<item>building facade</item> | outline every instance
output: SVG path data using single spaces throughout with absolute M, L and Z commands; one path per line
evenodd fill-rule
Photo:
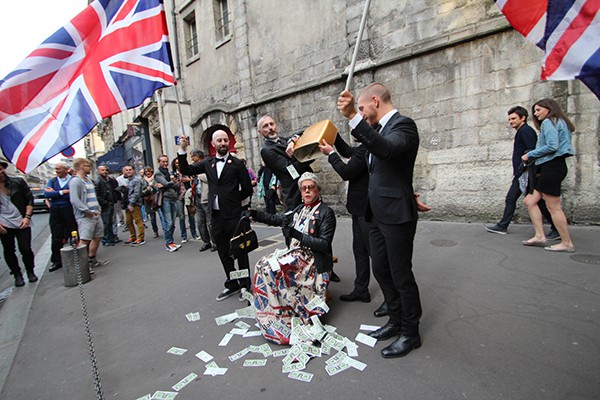
M 527 42 L 509 26 L 493 1 L 469 0 L 425 0 L 420 2 L 372 2 L 352 88 L 355 95 L 367 84 L 378 80 L 388 86 L 398 111 L 416 120 L 421 139 L 414 180 L 414 188 L 433 209 L 424 217 L 449 220 L 494 220 L 500 216 L 511 177 L 511 153 L 514 134 L 507 122 L 507 110 L 516 104 L 530 109 L 535 100 L 548 97 L 558 100 L 577 127 L 573 140 L 576 156 L 568 159 L 569 173 L 564 183 L 563 208 L 571 222 L 600 223 L 600 214 L 596 199 L 600 193 L 599 132 L 599 101 L 579 81 L 549 82 L 539 80 L 542 52 Z M 159 96 L 162 149 L 170 155 L 174 152 L 173 137 L 177 130 L 189 129 L 194 146 L 209 150 L 211 127 L 220 124 L 230 128 L 236 151 L 255 171 L 260 164 L 260 140 L 255 124 L 262 114 L 270 114 L 277 120 L 283 135 L 290 135 L 324 119 L 332 120 L 344 138 L 349 139 L 349 127 L 336 108 L 337 97 L 344 87 L 364 5 L 362 0 L 295 1 L 287 0 L 171 0 L 166 2 L 181 107 L 189 123 L 180 124 L 173 88 L 163 90 Z M 314 164 L 324 183 L 324 199 L 340 212 L 344 211 L 345 185 L 322 158 Z M 526 218 L 526 209 L 520 207 L 519 218 Z

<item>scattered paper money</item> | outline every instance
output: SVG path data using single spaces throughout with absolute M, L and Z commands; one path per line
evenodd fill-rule
M 233 362 L 243 357 L 251 351 L 247 348 L 245 348 L 228 357 L 231 362 Z
M 150 400 L 152 399 L 152 395 L 150 394 L 148 394 L 144 396 L 137 399 L 135 400 Z
M 312 373 L 298 371 L 294 371 L 289 373 L 288 377 L 294 379 L 306 382 L 310 382 L 313 377 Z
M 210 368 L 219 368 L 215 361 L 211 361 L 210 363 L 206 364 L 205 368 L 209 369 Z
M 214 318 L 217 325 L 223 325 L 232 321 L 238 318 L 238 314 L 236 312 Z
M 240 318 L 248 318 L 255 319 L 256 317 L 256 310 L 254 306 L 249 306 L 238 310 L 237 309 L 235 314 Z
M 172 347 L 166 352 L 168 353 L 176 355 L 182 355 L 186 353 L 187 351 L 187 349 L 180 348 L 176 347 Z
M 355 340 L 371 347 L 374 347 L 378 340 L 365 334 L 361 332 L 359 332 L 356 337 Z
M 242 336 L 249 330 L 246 328 L 243 329 L 239 328 L 232 328 L 229 333 L 230 333 L 233 335 L 238 335 Z
M 358 344 L 357 346 L 354 342 L 347 340 L 346 344 L 347 352 L 349 356 L 354 357 L 358 356 Z
M 326 362 L 327 365 L 332 365 L 337 364 L 343 361 L 347 356 L 345 353 L 340 351 L 336 354 L 328 359 Z
M 201 319 L 199 312 L 192 312 L 194 313 L 189 313 L 185 315 L 189 322 L 193 322 L 197 321 Z
M 194 355 L 198 358 L 204 362 L 208 362 L 212 360 L 214 357 L 205 351 L 204 350 Z
M 267 362 L 267 360 L 265 359 L 247 359 L 249 360 L 245 360 L 243 366 L 246 367 L 252 367 L 265 366 Z
M 243 336 L 244 338 L 253 337 L 261 336 L 262 334 L 263 333 L 259 330 L 254 330 L 256 331 L 247 331 Z
M 207 368 L 204 373 L 203 375 L 212 375 L 210 376 L 224 375 L 228 370 L 228 368 Z
M 245 269 L 240 270 L 232 271 L 230 274 L 230 278 L 231 280 L 244 278 L 248 278 L 249 276 L 249 271 Z
M 249 329 L 251 326 L 245 322 L 243 321 L 239 321 L 234 325 L 241 329 Z
M 219 346 L 224 347 L 222 346 L 227 346 L 227 345 L 233 336 L 231 333 L 227 333 L 223 338 L 218 345 Z
M 154 400 L 174 400 L 178 393 L 177 392 L 157 391 L 152 395 L 151 399 Z
M 324 324 L 324 329 L 328 332 L 332 333 L 336 332 L 337 328 L 333 326 L 326 324 L 325 326 Z
M 354 359 L 350 357 L 346 357 L 343 362 L 348 364 L 352 367 L 358 370 L 363 371 L 366 367 L 368 365 L 358 360 Z
M 184 387 L 193 381 L 198 377 L 198 375 L 194 373 L 190 373 L 189 375 L 184 378 L 172 387 L 172 389 L 178 392 Z
M 307 365 L 299 362 L 298 362 L 282 366 L 282 373 L 289 373 L 293 371 L 297 371 L 305 369 L 306 366 Z
M 247 288 L 242 288 L 241 290 L 241 294 L 242 298 L 252 303 L 254 299 L 253 294 L 246 289 Z
M 350 365 L 344 362 L 340 362 L 342 363 L 327 365 L 326 368 L 325 368 L 328 374 L 328 375 L 332 376 L 345 370 L 351 367 L 350 366 Z
M 271 257 L 267 259 L 272 271 L 276 272 L 281 270 L 281 267 L 278 260 L 274 257 Z
M 287 355 L 289 351 L 289 349 L 283 349 L 275 351 L 274 351 L 272 355 L 274 357 L 283 357 Z
M 365 324 L 361 324 L 359 329 L 361 330 L 368 331 L 373 331 L 381 328 L 379 327 L 381 326 L 369 325 Z

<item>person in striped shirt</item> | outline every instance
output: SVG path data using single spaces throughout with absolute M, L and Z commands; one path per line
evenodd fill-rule
M 104 233 L 104 228 L 101 217 L 101 210 L 96 196 L 94 183 L 88 176 L 91 171 L 91 161 L 84 158 L 76 158 L 72 164 L 77 174 L 71 180 L 69 184 L 70 196 L 70 201 L 72 205 L 75 218 L 77 222 L 79 237 L 82 243 L 88 246 L 88 255 L 90 272 L 94 273 L 92 268 L 108 264 L 108 261 L 97 259 L 96 255 L 99 245 Z

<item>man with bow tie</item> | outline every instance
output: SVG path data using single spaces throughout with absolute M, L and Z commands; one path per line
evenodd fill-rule
M 224 130 L 216 130 L 212 136 L 212 143 L 217 152 L 216 157 L 209 157 L 192 165 L 188 163 L 186 150 L 188 146 L 188 137 L 182 137 L 178 154 L 180 172 L 184 175 L 194 175 L 205 173 L 208 181 L 209 191 L 209 211 L 211 215 L 213 238 L 226 275 L 225 288 L 217 297 L 216 301 L 221 301 L 239 292 L 241 288 L 250 289 L 250 278 L 230 279 L 230 272 L 235 271 L 234 260 L 229 253 L 229 247 L 230 239 L 234 236 L 236 227 L 241 217 L 242 205 L 242 200 L 252 195 L 252 186 L 247 170 L 242 161 L 229 153 L 229 136 Z M 249 271 L 249 263 L 247 254 L 238 258 L 238 266 L 239 270 L 245 269 Z M 244 299 L 240 296 L 240 302 Z
M 310 162 L 302 163 L 292 157 L 294 144 L 298 139 L 300 135 L 295 135 L 289 139 L 279 137 L 278 126 L 272 117 L 268 115 L 264 115 L 258 120 L 257 125 L 258 132 L 263 136 L 264 142 L 261 151 L 261 155 L 266 167 L 272 171 L 280 182 L 286 210 L 292 210 L 302 203 L 300 192 L 298 188 L 298 178 L 305 172 L 312 172 Z

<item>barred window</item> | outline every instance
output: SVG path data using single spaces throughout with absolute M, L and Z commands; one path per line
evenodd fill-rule
M 186 52 L 187 58 L 191 58 L 195 56 L 199 53 L 198 39 L 197 32 L 195 12 L 192 12 L 184 18 L 184 33 Z
M 214 0 L 215 28 L 216 26 L 216 37 L 218 41 L 224 39 L 230 35 L 230 15 L 228 5 L 228 0 Z

